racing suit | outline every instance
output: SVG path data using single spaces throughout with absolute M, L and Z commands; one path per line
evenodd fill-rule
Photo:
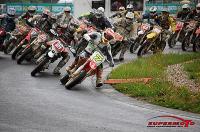
M 16 26 L 15 19 L 14 17 L 10 17 L 7 15 L 0 15 L 0 22 L 1 20 L 0 25 L 1 23 L 0 27 L 4 28 L 6 32 L 10 32 L 14 30 Z M 5 45 L 2 45 L 6 37 L 6 33 L 4 36 L 1 36 L 0 41 L 1 50 L 3 50 L 4 46 Z
M 130 39 L 133 35 L 134 29 L 134 25 L 133 23 L 129 24 L 126 23 L 126 18 L 123 18 L 122 20 L 116 23 L 114 23 L 114 27 L 116 28 L 116 32 L 117 32 L 122 35 L 124 39 L 123 38 L 122 44 L 123 44 L 121 48 L 121 52 L 119 58 L 119 60 L 124 60 L 124 55 L 128 47 L 128 39 Z

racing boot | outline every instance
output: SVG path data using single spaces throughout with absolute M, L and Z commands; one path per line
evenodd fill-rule
M 101 68 L 102 69 L 98 68 L 97 67 L 96 78 L 97 78 L 96 81 L 96 87 L 101 87 L 103 84 L 102 77 L 103 69 Z
M 64 66 L 68 61 L 70 57 L 68 56 L 65 57 L 67 58 L 64 58 L 60 61 L 56 67 L 53 72 L 53 74 L 58 75 L 62 74 L 60 72 L 60 70 L 63 66 L 64 68 Z

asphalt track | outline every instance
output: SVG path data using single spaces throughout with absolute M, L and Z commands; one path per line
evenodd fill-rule
M 117 92 L 110 85 L 105 85 L 100 89 L 95 89 L 95 78 L 87 78 L 82 84 L 78 85 L 72 90 L 66 90 L 59 82 L 59 77 L 52 75 L 52 66 L 45 72 L 34 78 L 30 76 L 30 73 L 35 66 L 32 64 L 26 63 L 22 65 L 17 65 L 16 62 L 10 59 L 10 55 L 5 55 L 0 52 L 0 132 L 200 132 L 200 115 L 161 107 L 135 100 Z M 148 119 L 161 115 L 173 115 L 194 121 L 195 125 L 184 128 L 151 128 L 147 127 Z M 126 57 L 126 61 L 137 58 L 127 52 Z M 104 72 L 104 78 L 111 70 L 111 68 L 106 68 Z M 174 52 L 180 51 L 175 49 Z M 166 50 L 167 53 L 172 51 Z

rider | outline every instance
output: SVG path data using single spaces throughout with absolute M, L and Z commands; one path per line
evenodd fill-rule
M 111 24 L 105 16 L 104 13 L 105 11 L 103 7 L 99 7 L 95 12 L 96 13 L 92 14 L 86 15 L 81 17 L 84 17 L 88 22 L 92 22 L 90 23 L 92 24 L 98 29 L 103 30 L 107 28 L 112 28 L 112 25 Z
M 58 15 L 58 19 L 56 29 L 58 26 L 58 28 L 60 27 L 65 29 L 65 37 L 73 38 L 75 37 L 74 32 L 75 34 L 76 28 L 79 26 L 76 23 L 76 22 L 75 18 L 71 15 L 71 9 L 70 7 L 66 7 L 64 10 L 64 12 Z M 53 74 L 58 75 L 62 74 L 60 73 L 60 69 L 67 63 L 70 58 L 68 54 L 69 53 L 62 53 L 62 57 L 63 57 L 62 59 L 55 68 L 53 72 Z
M 184 4 L 182 7 L 182 11 L 179 11 L 177 14 L 177 18 L 181 19 L 182 20 L 186 20 L 186 19 L 188 15 L 191 11 L 189 4 Z
M 109 28 L 102 32 L 95 32 L 97 31 L 87 34 L 84 35 L 85 40 L 86 40 L 95 47 L 100 49 L 101 52 L 106 56 L 108 61 L 109 61 L 109 65 L 112 67 L 114 67 L 114 63 L 111 52 L 111 48 L 109 42 L 110 40 L 114 39 L 114 31 L 110 28 Z M 83 59 L 88 58 L 90 57 L 95 49 L 92 48 L 88 45 L 82 53 L 80 54 L 78 59 L 74 61 L 72 65 L 66 68 L 66 69 L 69 73 L 73 73 L 81 64 L 83 60 Z M 96 76 L 97 80 L 96 81 L 96 87 L 101 87 L 103 85 L 102 78 L 103 68 L 103 64 L 101 64 L 101 65 L 97 67 Z
M 115 18 L 116 17 L 121 18 L 125 17 L 126 13 L 125 7 L 121 6 L 120 8 L 119 6 L 119 12 L 116 13 L 109 18 Z
M 128 4 L 126 8 L 126 15 L 128 12 L 132 12 L 133 13 L 136 20 L 139 21 L 141 20 L 141 16 L 140 16 L 139 12 L 135 11 L 133 5 L 132 4 Z
M 0 15 L 0 19 L 1 23 L 0 21 L 1 27 L 2 27 L 4 28 L 6 32 L 10 32 L 14 30 L 16 26 L 15 20 L 15 16 L 16 10 L 13 8 L 9 8 L 7 12 L 7 14 L 4 14 Z M 6 33 L 4 36 L 1 36 L 0 40 L 1 49 L 2 51 L 4 46 L 1 44 L 3 43 L 6 36 Z
M 64 8 L 64 12 L 61 13 L 57 15 L 58 18 L 57 23 L 58 25 L 64 28 L 66 28 L 69 23 L 73 18 L 73 16 L 71 14 L 71 8 L 68 6 Z
M 197 23 L 196 26 L 194 30 L 196 30 L 200 25 L 200 4 L 199 2 L 196 6 L 196 10 L 195 8 L 191 13 L 188 14 L 187 20 L 194 20 L 199 22 Z M 193 40 L 190 42 L 194 43 L 195 37 L 195 36 L 194 34 L 191 40 Z
M 29 6 L 27 10 L 28 11 L 22 14 L 22 15 L 18 17 L 18 21 L 20 21 L 24 20 L 26 23 L 27 24 L 32 27 L 33 27 L 33 24 L 32 19 L 34 16 L 36 12 L 36 7 L 34 6 Z
M 124 60 L 124 55 L 127 49 L 128 45 L 128 39 L 130 39 L 131 38 L 134 31 L 134 26 L 133 22 L 134 18 L 134 14 L 132 12 L 128 12 L 126 15 L 126 17 L 119 21 L 120 22 L 114 23 L 115 29 L 116 27 L 116 32 L 117 32 L 122 35 L 123 35 L 123 39 L 124 37 L 122 44 L 123 44 L 121 50 L 120 57 L 119 55 L 119 60 L 122 61 Z
M 2 27 L 7 31 L 5 32 L 10 32 L 14 30 L 16 25 L 15 20 L 15 16 L 16 10 L 13 8 L 9 8 L 7 12 L 7 14 L 4 14 L 0 15 L 1 24 L 1 28 Z
M 160 22 L 160 24 L 159 24 L 162 28 L 163 32 L 162 33 L 162 40 L 166 41 L 164 40 L 166 40 L 168 35 L 170 35 L 175 32 L 176 26 L 176 22 L 172 16 L 170 16 L 170 11 L 169 13 L 168 9 L 163 9 L 161 14 L 158 18 L 158 19 Z M 166 45 L 166 43 L 160 43 L 159 48 L 163 50 L 164 50 L 164 49 Z M 169 30 L 170 28 L 171 30 L 171 31 Z
M 153 24 L 155 21 L 158 25 L 159 23 L 157 9 L 157 7 L 156 6 L 152 6 L 151 8 L 150 6 L 149 13 L 144 14 L 143 16 L 143 20 L 146 19 L 148 20 L 146 21 L 150 24 Z
M 195 8 L 191 13 L 188 14 L 188 19 L 195 19 L 199 20 L 200 16 L 200 4 L 199 2 L 196 6 L 196 10 Z

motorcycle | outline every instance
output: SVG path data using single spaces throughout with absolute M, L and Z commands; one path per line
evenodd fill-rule
M 28 43 L 22 52 L 20 57 L 19 58 L 18 57 L 17 64 L 21 64 L 26 58 L 26 60 L 37 59 L 42 54 L 42 50 L 43 51 L 47 48 L 45 42 L 47 39 L 47 35 L 43 32 L 41 31 L 36 39 L 33 40 L 30 44 Z
M 64 53 L 64 55 L 67 51 L 68 52 L 65 48 L 63 44 L 67 45 L 64 40 L 60 37 L 58 35 L 55 31 L 51 30 L 52 33 L 56 36 L 57 36 L 57 39 L 52 40 L 46 43 L 48 46 L 49 44 L 49 48 L 45 53 L 45 54 L 40 57 L 37 61 L 38 64 L 35 69 L 31 72 L 31 76 L 35 76 L 38 73 L 45 70 L 46 68 L 47 70 L 50 64 L 51 63 L 55 62 L 58 58 L 60 58 L 62 53 Z M 69 45 L 68 47 L 71 52 L 73 52 L 73 48 Z
M 137 37 L 131 45 L 130 48 L 130 52 L 133 53 L 137 50 L 139 46 L 143 43 L 146 37 L 147 33 L 150 29 L 150 24 L 146 23 L 143 23 L 138 30 L 139 30 L 137 34 L 138 36 Z
M 75 70 L 75 72 L 73 72 L 70 76 L 67 72 L 60 80 L 60 82 L 64 85 L 65 85 L 66 88 L 69 89 L 73 88 L 75 85 L 79 84 L 83 81 L 88 77 L 94 75 L 96 70 L 98 66 L 102 64 L 105 60 L 105 56 L 101 53 L 102 52 L 97 50 L 87 59 L 85 58 L 82 63 L 78 68 L 78 69 Z
M 154 25 L 152 30 L 148 33 L 147 34 L 146 39 L 139 49 L 137 55 L 139 57 L 143 56 L 144 55 L 149 51 L 153 51 L 154 54 L 160 51 L 163 51 L 166 45 L 165 39 L 164 41 L 162 35 L 163 32 L 162 27 L 158 26 L 159 25 Z
M 16 25 L 16 29 L 12 32 L 11 31 L 10 36 L 8 40 L 6 42 L 5 40 L 4 52 L 5 54 L 9 54 L 16 46 L 16 44 L 18 44 L 23 40 L 25 36 L 28 32 L 30 29 L 28 26 L 24 25 Z
M 124 40 L 123 36 L 118 33 L 115 33 L 115 41 L 113 44 L 111 41 L 110 45 L 111 43 L 111 52 L 113 57 L 115 57 L 120 51 L 124 43 L 123 42 L 123 38 Z M 130 45 L 133 41 L 133 39 L 128 39 L 128 44 Z
M 15 57 L 19 57 L 24 49 L 25 49 L 27 44 L 29 44 L 37 38 L 35 37 L 37 37 L 40 30 L 37 28 L 32 28 L 25 37 L 16 47 L 13 53 L 12 54 L 11 58 L 14 60 L 17 58 Z
M 197 21 L 193 20 L 191 21 L 190 21 L 188 25 L 186 27 L 185 32 L 185 36 L 182 43 L 182 49 L 183 51 L 187 51 L 189 49 L 190 45 L 192 42 L 193 41 L 195 40 L 192 40 L 195 34 L 196 29 Z
M 200 51 L 200 27 L 198 27 L 195 32 L 195 39 L 193 45 L 193 51 L 195 52 Z
M 170 48 L 174 48 L 177 42 L 178 41 L 182 43 L 184 39 L 185 33 L 184 29 L 185 31 L 185 26 L 188 24 L 181 21 L 178 21 L 176 24 L 176 28 L 174 33 L 170 35 L 169 39 L 168 40 L 168 44 Z

